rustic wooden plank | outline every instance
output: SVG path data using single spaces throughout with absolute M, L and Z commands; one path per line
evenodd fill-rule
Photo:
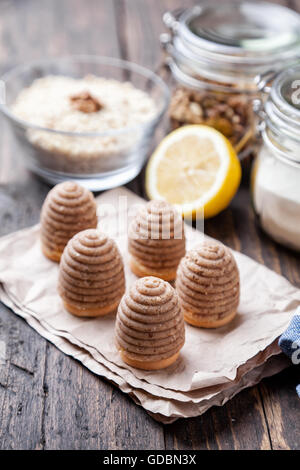
M 35 179 L 30 173 L 26 173 L 24 177 L 23 181 L 12 182 L 6 185 L 1 185 L 0 190 L 0 214 L 1 228 L 0 226 L 1 236 L 11 232 L 37 223 L 39 219 L 40 208 L 45 197 L 49 189 L 49 187 Z
M 43 384 L 46 348 L 47 342 L 30 328 L 25 322 L 13 315 L 6 307 L 0 305 L 0 339 L 2 353 L 5 344 L 5 352 L 0 363 L 0 414 L 1 418 L 0 437 L 0 449 L 42 449 L 42 418 L 44 402 L 44 393 Z
M 159 73 L 166 82 L 171 83 L 172 79 L 168 70 L 163 68 L 164 59 L 164 55 L 161 50 L 159 38 L 161 33 L 166 32 L 162 17 L 165 12 L 173 10 L 182 6 L 181 0 L 166 0 L 158 2 L 154 0 L 143 0 L 142 2 L 138 0 L 115 0 L 116 18 L 118 26 L 118 30 L 119 40 L 122 44 L 126 43 L 126 46 L 121 47 L 121 53 L 123 58 L 142 65 Z M 167 117 L 166 116 L 156 132 L 152 148 L 149 152 L 150 156 L 156 145 L 170 129 Z M 138 179 L 139 183 L 137 191 L 142 197 L 147 198 L 144 185 L 145 171 L 145 167 Z M 195 2 L 192 0 L 185 0 L 185 7 L 192 6 Z
M 256 449 L 261 450 L 267 450 L 271 448 L 271 444 L 269 439 L 268 430 L 264 415 L 260 396 L 256 387 L 243 391 L 222 407 L 215 407 L 210 410 L 200 417 L 187 420 L 180 420 L 169 426 L 165 429 L 166 439 L 166 445 L 167 449 L 228 450 L 232 449 L 239 450 L 252 450 Z
M 122 53 L 130 60 L 151 68 L 155 69 L 161 61 L 161 53 L 159 45 L 159 36 L 165 29 L 162 20 L 162 15 L 166 10 L 176 8 L 183 3 L 176 0 L 169 2 L 165 0 L 158 2 L 154 0 L 138 1 L 140 0 L 116 0 L 115 4 L 119 35 L 122 42 L 127 44 Z M 194 3 L 187 0 L 186 5 Z
M 56 350 L 52 349 L 48 353 L 46 379 L 48 383 L 48 392 L 45 409 L 44 424 L 45 448 L 87 448 L 91 449 L 104 448 L 150 448 L 154 447 L 161 448 L 163 444 L 163 434 L 160 428 L 126 397 L 106 383 L 102 381 Z M 80 35 L 77 28 L 74 33 L 74 24 L 70 25 L 68 39 L 70 47 L 78 46 L 84 48 L 79 52 L 86 52 L 119 56 L 123 46 L 121 42 L 117 40 L 116 25 L 114 19 L 113 2 L 89 2 L 89 8 L 85 10 L 83 1 L 77 1 L 75 8 L 76 17 L 80 19 Z M 70 8 L 69 14 L 72 14 L 73 5 L 65 3 L 61 8 L 61 14 L 63 18 L 69 17 L 65 8 Z M 130 187 L 137 192 L 139 183 L 137 179 L 130 183 Z M 145 432 L 141 435 L 134 429 L 143 427 Z
M 244 253 L 283 275 L 296 285 L 300 286 L 299 279 L 299 273 L 300 259 L 299 255 L 277 244 L 261 231 L 257 224 L 251 207 L 250 194 L 246 187 L 242 185 L 230 208 L 225 211 L 216 218 L 205 225 L 207 233 L 236 248 L 233 242 L 236 238 L 241 245 L 241 249 Z M 261 396 L 262 401 L 255 399 L 254 408 L 260 407 L 260 414 L 264 413 L 272 448 L 295 448 L 297 440 L 299 445 L 299 433 L 291 431 L 298 428 L 299 415 L 296 411 L 299 406 L 299 401 L 296 394 L 292 395 L 290 386 L 280 379 L 281 375 L 273 380 L 265 380 L 255 388 L 259 393 L 256 397 Z M 286 377 L 292 378 L 296 372 L 292 369 L 284 373 Z M 286 406 L 285 400 L 289 396 L 291 401 L 291 406 Z M 228 224 L 232 223 L 228 231 Z M 232 402 L 233 407 L 236 398 Z M 239 432 L 239 437 L 243 436 Z
M 260 384 L 260 388 L 264 404 L 265 412 L 267 417 L 270 435 L 272 443 L 272 448 L 276 450 L 288 449 L 299 450 L 300 422 L 299 400 L 295 388 L 300 381 L 299 366 L 294 366 L 273 377 L 265 380 Z
M 43 384 L 47 342 L 31 329 L 24 321 L 17 317 L 1 304 L 0 311 L 0 342 L 5 345 L 6 359 L 0 366 L 0 409 L 1 417 L 0 444 L 1 448 L 33 449 L 42 448 L 42 420 L 44 404 L 44 393 Z M 49 188 L 37 180 L 29 173 L 22 169 L 16 181 L 12 172 L 6 175 L 10 183 L 0 185 L 0 233 L 4 235 L 20 228 L 32 225 L 38 221 L 40 207 Z M 3 152 L 7 152 L 9 144 L 7 140 L 7 145 L 1 148 Z M 9 146 L 10 151 L 13 152 L 13 146 Z
M 14 0 L 9 0 L 0 6 L 0 67 L 9 68 L 17 63 L 26 63 L 32 60 L 37 60 L 53 56 L 62 56 L 72 54 L 83 54 L 110 55 L 119 56 L 119 43 L 117 37 L 113 3 L 109 0 L 91 0 L 87 3 L 80 0 L 54 0 L 50 2 L 46 0 L 25 0 L 21 2 Z M 22 181 L 25 171 L 20 150 L 11 148 L 13 141 L 9 135 L 7 144 L 0 142 L 1 161 L 0 182 L 8 182 L 12 180 Z M 0 132 L 4 134 L 4 130 L 1 126 Z
M 48 352 L 47 358 L 46 381 L 47 394 L 45 402 L 44 435 L 44 449 L 142 449 L 163 448 L 164 444 L 161 426 L 153 421 L 143 410 L 135 405 L 130 398 L 122 394 L 112 386 L 91 373 L 73 360 L 64 355 L 55 348 L 51 348 Z
M 54 0 L 50 2 L 46 0 L 7 0 L 0 8 L 1 13 L 0 22 L 0 61 L 10 61 L 13 55 L 14 61 L 24 62 L 49 56 L 72 54 L 91 54 L 118 55 L 118 43 L 114 18 L 113 3 L 109 0 L 90 0 L 86 2 L 79 0 Z
M 7 384 L 17 384 L 14 372 L 22 370 L 22 362 L 3 370 L 0 391 L 0 402 L 3 427 L 6 437 L 3 441 L 4 448 L 15 446 L 22 448 L 133 448 L 164 448 L 163 429 L 150 418 L 128 398 L 63 354 L 48 343 L 47 354 L 40 362 L 45 364 L 45 371 L 28 373 L 22 371 L 27 380 L 35 374 L 40 386 L 43 381 L 42 392 L 36 387 L 26 386 L 22 394 L 21 385 L 11 392 Z M 15 18 L 9 18 L 7 24 L 18 27 L 23 20 L 25 24 L 24 33 L 28 41 L 21 48 L 22 61 L 41 56 L 46 50 L 48 54 L 81 53 L 105 54 L 118 56 L 120 44 L 117 38 L 112 1 L 100 2 L 90 0 L 88 9 L 82 1 L 65 2 L 57 1 L 51 3 L 43 1 L 27 0 L 20 6 L 11 1 L 9 14 L 13 13 Z M 38 221 L 40 208 L 49 187 L 36 179 L 20 165 L 16 171 L 13 142 L 9 135 L 1 144 L 1 155 L 8 164 L 2 172 L 2 186 L 0 192 L 0 205 L 1 233 L 5 234 Z M 3 31 L 3 16 L 0 31 L 3 36 L 8 36 L 8 47 L 5 58 L 19 44 L 20 38 L 10 37 L 11 31 Z M 29 327 L 26 343 L 36 346 L 41 339 Z M 22 329 L 24 322 L 10 315 L 10 321 L 17 325 Z M 137 192 L 140 184 L 137 178 L 129 186 Z M 38 425 L 36 434 L 28 424 L 30 419 Z M 35 409 L 32 402 L 39 393 L 39 409 Z M 18 423 L 16 423 L 14 412 L 16 405 L 18 409 Z M 38 37 L 40 41 L 33 47 L 33 40 Z M 14 393 L 14 401 L 9 398 L 9 393 Z M 21 411 L 25 402 L 27 413 Z M 7 342 L 10 348 L 12 339 L 8 337 Z M 137 431 L 143 427 L 143 434 Z M 31 416 L 36 416 L 36 420 L 32 420 Z M 36 14 L 32 15 L 33 8 Z
M 206 223 L 206 231 L 211 235 L 236 248 L 233 240 L 237 239 L 242 251 L 246 254 L 288 278 L 294 284 L 300 286 L 299 255 L 275 243 L 266 235 L 262 231 L 256 223 L 251 206 L 251 197 L 247 188 L 243 185 L 229 209 L 215 219 Z M 255 388 L 259 393 L 262 399 L 260 415 L 263 409 L 272 448 L 280 449 L 297 448 L 297 441 L 299 447 L 299 434 L 298 430 L 299 416 L 299 401 L 295 392 L 297 369 L 291 369 L 270 380 L 265 380 Z M 229 220 L 233 221 L 228 231 Z M 260 397 L 256 393 L 256 398 Z M 232 402 L 233 406 L 236 398 Z M 280 379 L 284 376 L 285 380 Z
M 294 386 L 297 380 L 296 368 L 263 382 L 262 386 L 244 391 L 223 407 L 211 410 L 201 417 L 189 420 L 182 420 L 168 427 L 156 423 L 127 397 L 83 368 L 37 335 L 21 320 L 2 307 L 0 311 L 0 341 L 5 342 L 8 352 L 8 360 L 0 362 L 0 411 L 4 440 L 0 438 L 2 448 L 33 448 L 164 448 L 164 433 L 167 448 L 185 449 L 270 448 L 270 435 L 273 448 L 297 448 L 299 441 L 298 399 L 294 393 Z M 161 20 L 163 11 L 183 5 L 179 0 L 148 1 L 132 0 L 98 1 L 68 0 L 24 0 L 20 2 L 8 0 L 0 4 L 0 65 L 11 64 L 15 61 L 25 61 L 45 55 L 61 55 L 69 53 L 88 53 L 117 55 L 153 68 L 161 62 L 157 36 L 164 30 Z M 283 274 L 299 286 L 299 257 L 277 246 L 256 228 L 247 187 L 242 187 L 229 209 L 205 224 L 207 233 L 242 251 Z M 11 183 L 0 187 L 0 219 L 1 235 L 34 223 L 38 220 L 39 209 L 49 188 L 26 172 L 21 165 L 15 166 L 17 152 L 8 136 L 5 144 L 1 135 L 0 157 L 8 156 L 1 181 Z M 130 183 L 129 187 L 140 195 L 143 191 L 143 175 Z M 300 9 L 299 2 L 289 1 L 290 6 Z M 112 21 L 116 13 L 117 21 Z M 188 1 L 185 5 L 196 3 Z
M 244 391 L 243 398 L 249 402 L 249 408 L 256 409 L 256 418 L 249 416 L 249 422 L 261 427 L 262 433 L 261 440 L 253 438 L 251 429 L 243 435 L 238 432 L 234 434 L 230 416 L 230 409 L 235 410 L 234 404 L 242 402 L 236 397 L 233 402 L 226 405 L 226 413 L 222 408 L 207 412 L 205 416 L 197 419 L 177 423 L 165 430 L 165 436 L 167 448 L 177 448 L 182 449 L 187 448 L 230 448 L 230 444 L 235 448 L 243 448 L 243 444 L 250 448 L 270 448 L 270 441 L 268 437 L 267 424 L 264 416 L 262 403 L 257 391 L 252 392 Z M 128 45 L 125 51 L 128 59 L 137 61 L 153 68 L 153 64 L 160 64 L 162 57 L 157 48 L 150 48 L 148 44 L 158 44 L 159 34 L 165 30 L 161 19 L 163 12 L 181 7 L 182 3 L 174 1 L 165 1 L 154 4 L 153 0 L 143 2 L 125 0 L 125 22 L 122 14 L 122 23 L 119 28 L 123 31 L 122 36 L 127 38 Z M 245 207 L 232 207 L 204 225 L 206 232 L 234 248 L 240 250 L 241 246 L 240 238 L 236 232 L 235 223 L 243 213 L 241 224 L 244 228 L 243 221 L 249 215 L 244 212 Z M 222 435 L 215 434 L 217 422 L 222 423 Z M 214 429 L 213 433 L 207 434 L 206 429 Z M 165 123 L 164 130 L 168 130 L 168 123 Z M 144 170 L 140 180 L 144 181 Z M 242 234 L 248 236 L 248 230 Z M 190 1 L 191 6 L 196 2 Z M 239 201 L 239 194 L 235 201 Z M 242 189 L 242 194 L 247 191 Z M 137 29 L 136 24 L 140 25 Z

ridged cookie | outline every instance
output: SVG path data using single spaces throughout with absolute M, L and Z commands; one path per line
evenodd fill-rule
M 125 281 L 123 263 L 120 253 L 115 242 L 99 231 L 94 229 L 89 229 L 76 234 L 68 243 L 62 255 L 59 271 L 58 291 L 63 301 L 65 308 L 71 313 L 78 316 L 89 317 L 102 316 L 117 310 L 121 298 L 125 290 Z
M 128 293 L 124 294 L 118 309 L 115 329 L 117 346 L 124 362 L 139 369 L 152 370 L 162 369 L 173 363 L 177 358 L 185 340 L 185 333 L 184 322 L 177 294 L 170 284 L 158 278 L 152 277 L 146 277 L 137 280 Z
M 178 265 L 185 252 L 185 246 L 184 225 L 182 219 L 173 206 L 164 201 L 151 200 L 138 213 L 130 226 L 128 246 L 131 255 L 130 262 L 131 269 L 138 277 L 153 276 L 161 278 L 167 281 L 171 281 L 175 279 Z
M 49 192 L 42 207 L 41 216 L 41 244 L 43 253 L 51 260 L 59 262 L 63 251 L 69 240 L 77 233 L 85 229 L 97 227 L 97 208 L 95 200 L 92 193 L 75 182 L 68 181 L 57 185 Z
M 240 287 L 239 272 L 234 258 L 229 248 L 218 242 L 214 241 L 205 241 L 195 249 L 188 252 L 181 262 L 178 268 L 176 282 L 176 287 L 182 307 L 185 320 L 189 323 L 195 326 L 209 328 L 213 328 L 225 325 L 233 319 L 236 313 L 239 302 L 240 292 Z

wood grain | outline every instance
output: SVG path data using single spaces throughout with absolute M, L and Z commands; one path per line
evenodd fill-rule
M 201 417 L 180 421 L 168 426 L 159 425 L 126 396 L 109 384 L 91 373 L 74 360 L 66 356 L 32 330 L 25 322 L 0 305 L 0 353 L 5 348 L 5 360 L 0 356 L 0 449 L 39 449 L 285 449 L 300 449 L 299 401 L 294 389 L 299 378 L 297 368 L 292 368 L 270 379 L 265 380 L 258 386 L 244 391 L 222 407 L 211 409 Z M 159 47 L 159 34 L 165 30 L 160 17 L 164 11 L 182 6 L 182 1 L 176 0 L 81 0 L 1 0 L 0 5 L 0 73 L 15 64 L 43 57 L 80 53 L 111 55 L 134 61 L 154 69 L 160 68 L 162 58 Z M 300 287 L 299 256 L 275 244 L 257 227 L 252 210 L 248 187 L 243 185 L 228 210 L 206 223 L 205 228 L 207 233 L 275 270 Z M 37 223 L 41 205 L 49 189 L 47 185 L 39 181 L 24 169 L 22 158 L 4 124 L 0 121 L 0 235 Z M 139 194 L 144 195 L 143 173 L 127 186 Z M 300 0 L 278 1 L 300 11 Z M 197 2 L 192 0 L 185 0 L 185 7 Z M 167 127 L 161 127 L 158 140 Z
M 0 367 L 0 411 L 1 415 L 0 440 L 2 449 L 38 449 L 42 447 L 41 441 L 44 400 L 43 382 L 44 378 L 47 343 L 44 339 L 33 333 L 31 328 L 23 321 L 17 318 L 7 309 L 2 307 L 0 311 L 1 320 L 0 327 L 0 340 L 6 344 L 6 361 L 4 366 Z
M 187 420 L 180 420 L 169 426 L 166 430 L 166 443 L 168 449 L 197 449 L 226 450 L 235 449 L 239 450 L 252 449 L 270 450 L 271 446 L 268 433 L 268 428 L 263 411 L 261 400 L 257 387 L 252 389 L 241 392 L 238 396 L 220 408 L 214 408 L 200 417 Z

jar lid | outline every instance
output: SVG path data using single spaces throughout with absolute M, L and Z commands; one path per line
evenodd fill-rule
M 227 55 L 252 57 L 256 60 L 261 56 L 280 53 L 300 45 L 300 15 L 293 11 L 283 6 L 270 3 L 253 1 L 238 2 L 234 1 L 217 2 L 212 2 L 186 10 L 180 18 L 179 22 L 183 35 L 196 46 Z
M 300 40 L 300 14 L 280 5 L 254 0 L 239 2 L 232 0 L 212 0 L 185 10 L 174 20 L 173 24 L 169 23 L 174 33 L 173 41 L 174 51 L 173 56 L 179 65 L 189 66 L 196 74 L 200 72 L 208 78 L 213 80 L 214 76 L 223 82 L 233 82 L 243 80 L 253 79 L 257 74 L 262 73 L 279 60 L 278 66 L 282 64 L 282 60 L 288 60 L 296 57 L 299 52 Z

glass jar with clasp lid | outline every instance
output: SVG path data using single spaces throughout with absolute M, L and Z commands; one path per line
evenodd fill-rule
M 260 116 L 260 128 L 262 136 L 262 144 L 253 166 L 251 183 L 253 206 L 259 222 L 264 231 L 278 242 L 300 252 L 300 60 L 298 65 L 291 66 L 279 73 L 266 74 L 257 80 L 258 88 L 267 94 L 267 100 L 261 105 Z
M 171 121 L 173 128 L 186 124 L 206 124 L 219 130 L 231 141 L 241 159 L 252 153 L 255 142 L 256 121 L 252 103 L 261 95 L 254 80 L 256 76 L 275 66 L 279 68 L 286 62 L 290 62 L 299 54 L 300 40 L 300 15 L 286 7 L 261 1 L 249 1 L 239 2 L 225 0 L 221 2 L 213 0 L 199 3 L 196 7 L 164 14 L 163 20 L 170 32 L 161 35 L 161 42 L 167 54 L 167 62 L 177 85 L 174 90 L 169 110 Z

